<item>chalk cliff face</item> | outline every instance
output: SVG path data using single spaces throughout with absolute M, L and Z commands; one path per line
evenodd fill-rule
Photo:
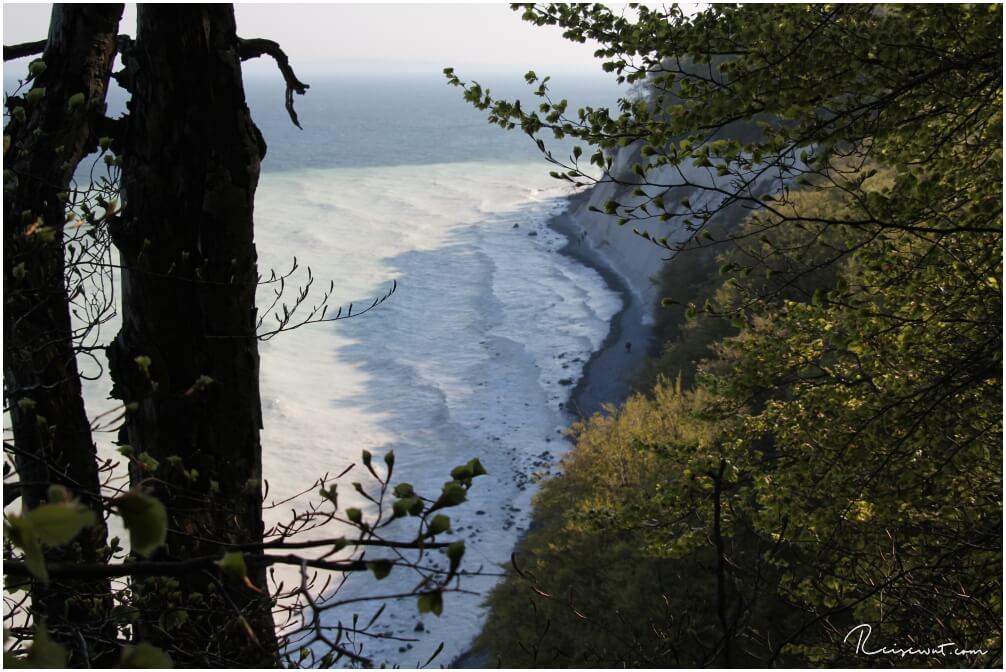
M 654 281 L 664 264 L 672 263 L 673 252 L 635 233 L 634 229 L 647 232 L 654 241 L 666 238 L 667 245 L 684 242 L 694 233 L 687 230 L 683 222 L 689 211 L 717 211 L 716 220 L 728 229 L 738 225 L 753 210 L 751 201 L 727 201 L 724 195 L 737 189 L 729 177 L 719 177 L 710 168 L 698 167 L 687 161 L 678 166 L 666 166 L 646 171 L 646 186 L 638 184 L 642 181 L 632 170 L 633 164 L 640 163 L 639 144 L 622 147 L 615 155 L 610 172 L 615 181 L 602 182 L 572 199 L 569 212 L 572 224 L 580 229 L 581 242 L 589 245 L 607 260 L 612 269 L 625 279 L 636 299 L 644 305 L 652 307 L 660 300 L 658 286 Z M 624 225 L 619 225 L 617 216 L 605 213 L 606 204 L 613 200 L 624 206 L 637 205 L 656 195 L 661 195 L 669 213 L 679 213 L 683 216 L 662 222 L 659 217 L 660 211 L 654 207 L 655 216 L 641 220 L 632 219 Z M 749 174 L 755 175 L 746 189 L 747 194 L 775 191 L 788 180 L 776 172 L 758 169 Z M 798 168 L 804 164 L 791 157 L 793 165 Z M 640 188 L 647 196 L 635 194 Z M 738 135 L 744 130 L 731 129 Z
M 582 242 L 592 246 L 626 282 L 638 301 L 644 305 L 654 307 L 660 298 L 655 278 L 672 255 L 670 251 L 635 233 L 634 229 L 645 230 L 655 239 L 666 237 L 669 244 L 682 241 L 690 235 L 678 221 L 661 222 L 657 216 L 644 221 L 631 221 L 619 226 L 618 217 L 605 213 L 605 205 L 612 200 L 624 205 L 635 205 L 643 202 L 645 197 L 633 194 L 638 179 L 631 169 L 632 165 L 639 161 L 639 146 L 631 145 L 620 149 L 613 161 L 611 172 L 619 182 L 629 183 L 602 182 L 572 199 L 569 214 L 574 225 L 579 227 Z M 711 198 L 708 192 L 699 189 L 676 187 L 663 195 L 668 205 L 687 197 L 694 206 L 702 205 L 705 199 Z M 672 184 L 681 182 L 682 175 L 677 168 L 667 167 L 646 173 L 650 184 Z M 681 170 L 692 182 L 699 183 L 707 179 L 704 170 L 684 165 Z M 647 186 L 641 189 L 653 196 L 666 190 L 660 187 Z M 592 206 L 602 212 L 591 211 Z
M 581 229 L 581 241 L 589 245 L 608 261 L 611 268 L 623 278 L 637 300 L 644 305 L 653 306 L 659 298 L 654 280 L 669 253 L 665 250 L 634 233 L 632 223 L 619 226 L 617 216 L 604 214 L 605 204 L 611 200 L 626 202 L 641 198 L 631 196 L 633 187 L 608 182 L 598 184 L 572 200 L 569 213 L 572 222 Z M 621 149 L 616 156 L 612 168 L 613 174 L 622 175 L 638 154 L 635 147 L 629 146 Z M 592 207 L 602 211 L 598 212 L 591 211 Z

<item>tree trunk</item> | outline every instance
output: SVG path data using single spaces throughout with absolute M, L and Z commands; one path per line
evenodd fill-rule
M 64 275 L 64 196 L 78 162 L 96 145 L 95 128 L 103 118 L 106 93 L 116 48 L 116 33 L 124 5 L 56 5 L 53 12 L 43 59 L 47 68 L 37 76 L 32 91 L 45 90 L 7 101 L 12 115 L 4 134 L 11 142 L 5 153 L 4 208 L 4 383 L 13 431 L 13 447 L 24 509 L 35 508 L 46 500 L 48 484 L 63 484 L 96 512 L 98 520 L 103 522 L 96 451 L 82 397 Z M 70 650 L 70 665 L 83 665 L 88 657 L 101 661 L 100 652 L 108 646 L 95 641 L 111 636 L 100 612 L 110 607 L 108 581 L 66 581 L 33 587 L 32 612 L 47 619 L 50 634 Z M 82 532 L 72 545 L 47 552 L 46 558 L 60 561 L 103 562 L 107 531 L 102 522 Z M 103 595 L 91 606 L 72 596 Z
M 224 543 L 252 543 L 262 540 L 259 362 L 256 333 L 257 256 L 253 242 L 253 201 L 265 148 L 245 102 L 232 6 L 228 5 L 140 5 L 135 47 L 130 61 L 132 97 L 122 156 L 124 212 L 112 235 L 122 256 L 122 330 L 108 352 L 117 398 L 139 405 L 128 417 L 124 438 L 137 456 L 146 453 L 160 462 L 154 474 L 135 469 L 132 482 L 139 486 L 147 476 L 157 476 L 155 494 L 164 502 L 170 518 L 166 554 L 175 559 L 224 551 Z M 207 617 L 197 627 L 213 636 L 185 650 L 170 649 L 181 665 L 261 667 L 275 665 L 275 637 L 268 599 L 239 584 L 227 586 L 223 611 Z M 194 576 L 183 581 L 182 592 L 210 592 L 211 577 Z M 252 572 L 249 578 L 259 588 L 267 592 L 265 569 Z

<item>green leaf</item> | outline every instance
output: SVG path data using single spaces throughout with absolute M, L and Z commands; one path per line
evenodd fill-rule
M 24 561 L 27 568 L 32 574 L 43 581 L 44 583 L 48 583 L 49 579 L 41 547 L 37 537 L 32 534 L 21 546 L 24 556 Z
M 247 566 L 242 552 L 236 551 L 225 553 L 223 557 L 215 563 L 220 569 L 222 574 L 231 578 L 240 580 L 247 576 Z
M 433 535 L 442 533 L 450 529 L 451 523 L 450 518 L 447 516 L 442 514 L 438 514 L 431 520 L 428 526 L 428 534 Z
M 403 504 L 407 507 L 408 514 L 412 516 L 417 516 L 421 515 L 425 507 L 423 500 L 418 497 L 412 497 L 401 500 Z
M 152 361 L 150 357 L 145 355 L 139 355 L 134 358 L 134 361 L 138 366 L 145 374 L 149 374 L 149 370 L 151 365 L 152 365 Z
M 4 669 L 31 669 L 25 658 L 19 657 L 4 649 L 3 656 L 3 665 Z
M 458 505 L 465 501 L 467 493 L 464 487 L 456 481 L 451 481 L 444 485 L 442 492 L 435 505 L 439 508 L 442 507 L 449 507 Z
M 466 464 L 455 467 L 450 474 L 451 478 L 459 481 L 472 478 L 472 470 L 470 465 Z
M 408 483 L 401 483 L 396 485 L 393 491 L 394 496 L 400 498 L 406 498 L 414 496 L 414 489 L 412 485 Z
M 358 508 L 348 508 L 345 512 L 348 519 L 352 522 L 356 524 L 360 524 L 362 520 L 362 511 Z
M 35 627 L 35 636 L 30 650 L 25 660 L 28 668 L 46 668 L 61 669 L 66 668 L 66 652 L 64 648 L 50 639 L 43 620 Z
M 130 545 L 133 552 L 146 557 L 157 548 L 165 543 L 167 532 L 167 513 L 162 503 L 155 498 L 136 491 L 131 491 L 118 500 L 118 509 L 126 528 L 130 533 Z
M 421 614 L 432 613 L 439 617 L 443 609 L 443 599 L 440 590 L 421 594 L 418 598 L 418 609 Z
M 154 458 L 145 451 L 140 453 L 137 459 L 143 469 L 149 472 L 154 472 L 159 466 L 159 461 Z
M 394 517 L 403 517 L 407 515 L 413 502 L 409 499 L 400 499 L 393 502 L 392 507 Z
M 481 463 L 478 458 L 473 458 L 468 464 L 472 472 L 472 476 L 475 477 L 488 474 L 488 472 Z
M 367 567 L 372 571 L 377 580 L 381 580 L 387 577 L 390 573 L 394 565 L 392 561 L 385 559 L 373 561 L 367 563 Z
M 124 645 L 118 667 L 125 668 L 168 669 L 173 668 L 173 662 L 168 654 L 159 648 L 147 643 L 141 643 L 134 646 Z
M 447 546 L 447 554 L 450 564 L 450 568 L 452 572 L 458 567 L 465 553 L 465 543 L 462 539 Z
M 30 525 L 37 538 L 42 542 L 50 546 L 59 546 L 67 543 L 75 537 L 82 529 L 95 524 L 95 515 L 89 508 L 75 502 L 45 504 L 27 513 L 24 518 Z
M 40 542 L 29 521 L 25 517 L 10 515 L 4 527 L 5 537 L 22 550 L 24 563 L 30 573 L 45 583 L 48 583 L 48 575 Z
M 67 109 L 72 111 L 81 106 L 85 103 L 86 99 L 85 94 L 81 92 L 78 92 L 70 97 L 67 102 Z
M 321 487 L 319 491 L 320 496 L 333 504 L 337 509 L 338 505 L 337 484 L 334 483 L 327 488 Z
M 51 484 L 47 490 L 47 501 L 52 504 L 67 502 L 72 499 L 72 495 L 64 486 L 57 484 Z
M 31 586 L 31 581 L 28 575 L 17 573 L 8 573 L 4 575 L 4 591 L 11 594 L 22 591 L 27 591 Z
M 179 608 L 172 608 L 164 611 L 158 620 L 160 627 L 169 632 L 177 629 L 186 623 L 190 618 L 187 610 Z

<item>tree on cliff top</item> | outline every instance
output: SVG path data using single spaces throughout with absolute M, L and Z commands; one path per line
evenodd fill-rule
M 689 320 L 712 314 L 732 320 L 740 335 L 709 344 L 715 355 L 699 365 L 696 387 L 705 401 L 689 420 L 704 419 L 716 430 L 712 439 L 682 441 L 659 423 L 679 424 L 658 404 L 638 402 L 655 420 L 653 433 L 633 425 L 623 444 L 663 460 L 662 471 L 637 480 L 610 507 L 569 512 L 564 520 L 615 534 L 639 529 L 677 572 L 682 555 L 711 568 L 692 580 L 707 582 L 710 607 L 685 604 L 655 625 L 652 653 L 693 656 L 691 664 L 862 665 L 850 628 L 872 624 L 871 650 L 887 643 L 957 642 L 970 664 L 994 665 L 1002 659 L 1002 6 L 996 5 L 712 5 L 689 15 L 678 7 L 631 6 L 624 14 L 601 5 L 516 6 L 532 24 L 561 26 L 570 40 L 595 39 L 605 70 L 641 86 L 642 95 L 624 97 L 617 110 L 581 108 L 550 98 L 547 80 L 528 72 L 539 105 L 497 100 L 479 84 L 445 73 L 472 104 L 488 112 L 490 122 L 529 133 L 558 168 L 555 177 L 581 184 L 607 180 L 624 186 L 602 209 L 669 251 L 724 243 L 720 271 L 726 282 L 704 306 L 687 305 Z M 590 144 L 564 159 L 547 153 L 548 133 Z M 549 585 L 547 567 L 533 566 L 538 595 L 568 595 L 567 584 Z M 637 660 L 637 640 L 626 638 L 624 650 L 605 651 L 607 666 Z M 749 218 L 725 236 L 710 226 L 741 207 Z M 695 631 L 668 634 L 693 618 L 710 632 L 694 645 Z M 785 608 L 780 617 L 756 617 L 766 598 Z M 615 171 L 614 154 L 624 149 L 630 165 Z M 590 491 L 581 496 L 588 509 L 605 493 Z M 544 632 L 523 639 L 540 653 Z M 939 654 L 920 654 L 923 664 L 945 664 Z M 603 612 L 589 626 L 604 628 Z
M 10 117 L 4 133 L 4 399 L 13 434 L 4 451 L 13 464 L 5 504 L 20 496 L 22 512 L 5 515 L 6 664 L 35 666 L 141 666 L 254 667 L 331 665 L 341 659 L 367 661 L 361 642 L 375 633 L 366 625 L 324 616 L 344 604 L 328 584 L 348 572 L 415 571 L 419 609 L 439 614 L 464 552 L 464 543 L 440 541 L 451 525 L 443 510 L 463 502 L 473 479 L 485 472 L 477 460 L 457 468 L 441 493 L 425 499 L 408 484 L 393 485 L 394 454 L 378 466 L 365 451 L 362 462 L 371 480 L 353 486 L 376 505 L 374 514 L 339 507 L 336 486 L 324 477 L 306 490 L 317 499 L 272 529 L 264 529 L 258 339 L 326 317 L 317 308 L 296 319 L 307 290 L 282 309 L 277 328 L 262 332 L 254 297 L 260 278 L 253 236 L 253 204 L 266 143 L 252 121 L 244 97 L 240 61 L 264 55 L 275 57 L 286 82 L 287 108 L 295 124 L 292 94 L 306 92 L 276 43 L 238 37 L 231 5 L 146 5 L 138 8 L 136 39 L 118 33 L 123 5 L 55 5 L 47 40 L 4 48 L 5 60 L 37 54 L 25 83 L 5 100 Z M 128 485 L 122 485 L 111 460 L 99 462 L 92 434 L 98 426 L 85 415 L 77 356 L 101 356 L 95 330 L 118 310 L 123 324 L 106 352 L 120 412 L 104 425 L 118 432 L 119 451 L 128 463 Z M 73 179 L 79 162 L 98 151 L 109 175 L 79 189 Z M 130 94 L 126 116 L 108 119 L 104 99 L 112 76 Z M 128 552 L 106 535 L 108 516 L 118 515 L 131 536 Z M 274 585 L 269 571 L 278 564 L 300 569 L 295 586 Z M 100 276 L 114 266 L 121 274 L 121 295 L 114 294 Z M 308 540 L 296 535 L 333 524 L 356 537 L 316 533 Z M 448 554 L 446 570 L 430 565 L 434 552 Z M 412 530 L 389 524 L 415 516 Z M 117 55 L 124 69 L 111 73 Z
M 526 78 L 541 102 L 537 107 L 498 99 L 476 82 L 465 83 L 448 67 L 448 82 L 463 87 L 466 100 L 489 113 L 489 122 L 528 133 L 546 152 L 545 133 L 581 141 L 592 147 L 588 162 L 581 147 L 568 158 L 547 155 L 561 170 L 556 177 L 580 183 L 611 180 L 639 190 L 639 202 L 607 204 L 607 212 L 641 227 L 639 231 L 660 245 L 670 227 L 682 226 L 695 233 L 732 203 L 770 212 L 786 223 L 800 219 L 785 196 L 790 188 L 805 184 L 847 191 L 865 212 L 864 217 L 832 221 L 835 225 L 916 233 L 960 231 L 994 235 L 999 231 L 989 217 L 996 213 L 996 167 L 1001 119 L 1001 7 L 995 5 L 909 6 L 861 5 L 712 5 L 689 16 L 676 5 L 665 7 L 636 6 L 622 15 L 601 4 L 513 5 L 531 24 L 560 26 L 568 40 L 599 42 L 603 69 L 616 74 L 619 82 L 642 83 L 644 95 L 621 98 L 616 109 L 584 107 L 574 109 L 567 100 L 551 100 L 547 79 L 529 71 Z M 864 195 L 862 168 L 877 162 L 902 168 L 884 194 Z M 613 151 L 635 143 L 640 147 L 639 159 L 619 176 L 610 171 Z M 760 130 L 746 141 L 732 139 L 727 131 L 740 122 Z M 671 199 L 681 188 L 696 191 L 703 198 Z

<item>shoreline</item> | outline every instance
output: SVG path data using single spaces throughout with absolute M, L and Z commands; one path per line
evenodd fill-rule
M 620 310 L 612 317 L 608 333 L 598 349 L 593 352 L 584 366 L 583 373 L 572 390 L 565 409 L 571 424 L 603 411 L 605 406 L 621 404 L 632 392 L 630 380 L 641 368 L 652 349 L 653 328 L 645 319 L 653 308 L 644 305 L 607 258 L 583 238 L 584 230 L 570 214 L 577 196 L 567 198 L 568 207 L 548 220 L 547 227 L 566 237 L 567 242 L 558 252 L 598 272 L 608 287 L 619 295 L 623 304 Z M 486 669 L 491 662 L 486 653 L 470 648 L 450 662 L 447 667 L 453 669 Z M 523 532 L 513 547 L 519 547 L 528 532 Z
M 585 365 L 582 375 L 571 393 L 568 411 L 575 420 L 585 419 L 604 410 L 605 405 L 622 403 L 632 392 L 631 380 L 643 366 L 652 349 L 653 327 L 650 322 L 652 306 L 646 306 L 605 256 L 582 237 L 584 229 L 574 220 L 568 210 L 550 219 L 546 226 L 567 237 L 568 243 L 558 252 L 596 270 L 611 290 L 619 294 L 623 304 L 621 309 L 612 317 L 609 332 L 600 346 L 591 356 Z

